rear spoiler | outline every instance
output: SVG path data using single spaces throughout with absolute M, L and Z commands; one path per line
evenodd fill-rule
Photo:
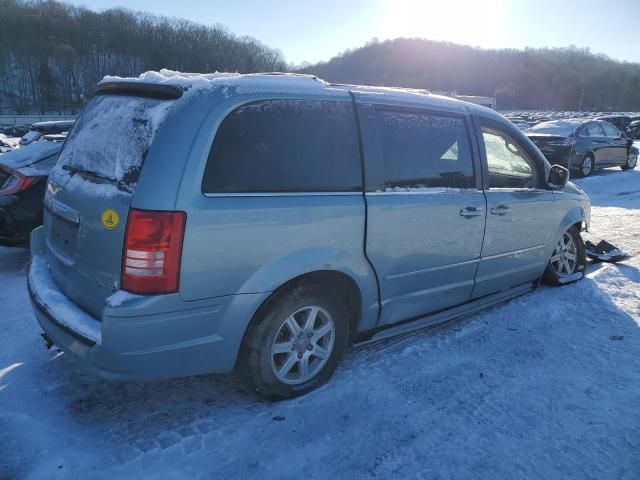
M 114 81 L 110 82 L 102 82 L 97 85 L 95 95 L 121 95 L 140 96 L 168 100 L 174 100 L 180 98 L 183 93 L 183 89 L 172 85 L 139 82 L 123 81 Z

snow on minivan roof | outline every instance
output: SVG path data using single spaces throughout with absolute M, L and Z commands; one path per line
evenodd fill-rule
M 242 74 L 236 73 L 188 73 L 162 69 L 158 71 L 150 71 L 143 73 L 137 77 L 129 78 L 113 76 L 105 76 L 100 84 L 124 82 L 174 86 L 188 93 L 220 86 L 236 88 L 236 92 L 240 94 L 246 94 L 267 92 L 272 93 L 283 93 L 332 94 L 344 96 L 348 91 L 352 90 L 364 95 L 381 96 L 406 100 L 415 100 L 427 97 L 447 100 L 453 103 L 461 102 L 449 97 L 442 97 L 430 94 L 428 90 L 394 87 L 355 85 L 332 83 L 327 82 L 314 75 L 275 72 Z
M 228 73 L 187 73 L 163 69 L 159 71 L 148 71 L 135 78 L 126 78 L 114 76 L 106 76 L 99 84 L 123 82 L 173 86 L 190 93 L 196 91 L 210 89 L 217 86 L 230 87 L 237 87 L 239 93 L 249 93 L 267 91 L 275 91 L 285 93 L 318 93 L 331 85 L 315 76 L 289 73 L 260 73 L 250 74 Z
M 472 110 L 486 115 L 500 117 L 498 113 L 484 107 L 447 96 L 434 95 L 427 90 L 407 88 L 340 84 L 327 82 L 314 75 L 275 72 L 242 74 L 221 72 L 209 73 L 190 73 L 162 69 L 158 71 L 148 71 L 136 77 L 131 78 L 112 76 L 105 76 L 98 85 L 125 83 L 135 83 L 171 86 L 183 91 L 181 101 L 197 92 L 218 87 L 233 88 L 235 94 L 248 95 L 261 93 L 322 95 L 349 96 L 351 91 L 361 96 L 393 102 L 433 104 L 459 110 Z

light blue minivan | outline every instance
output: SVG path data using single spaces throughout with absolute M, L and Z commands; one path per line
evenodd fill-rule
M 534 144 L 505 118 L 489 109 L 422 91 L 330 84 L 311 76 L 280 74 L 185 74 L 161 70 L 133 79 L 106 78 L 70 133 L 48 182 L 43 226 L 32 232 L 29 290 L 35 313 L 47 339 L 102 376 L 117 379 L 162 378 L 238 370 L 246 373 L 256 391 L 267 398 L 286 398 L 306 393 L 328 380 L 349 345 L 372 341 L 468 315 L 534 289 L 542 281 L 555 286 L 578 280 L 584 275 L 585 253 L 580 233 L 590 221 L 590 201 L 583 191 L 568 181 L 568 170 L 549 164 Z

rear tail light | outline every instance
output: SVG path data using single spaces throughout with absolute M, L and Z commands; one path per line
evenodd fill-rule
M 43 178 L 42 176 L 26 176 L 3 165 L 0 169 L 0 196 L 11 195 L 15 194 L 28 189 L 29 187 Z
M 550 146 L 571 146 L 575 144 L 575 140 L 570 138 L 565 138 L 567 139 L 561 139 L 549 141 L 548 144 Z
M 180 271 L 180 264 L 186 216 L 186 212 L 176 211 L 158 211 L 131 209 L 129 213 L 126 226 L 121 276 L 121 285 L 123 290 L 141 294 L 151 294 L 172 293 L 178 291 Z

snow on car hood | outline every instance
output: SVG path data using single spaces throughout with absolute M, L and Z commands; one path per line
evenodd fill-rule
M 0 163 L 12 169 L 16 170 L 31 166 L 35 163 L 42 161 L 44 159 L 58 154 L 64 142 L 38 141 L 4 154 L 0 158 Z

